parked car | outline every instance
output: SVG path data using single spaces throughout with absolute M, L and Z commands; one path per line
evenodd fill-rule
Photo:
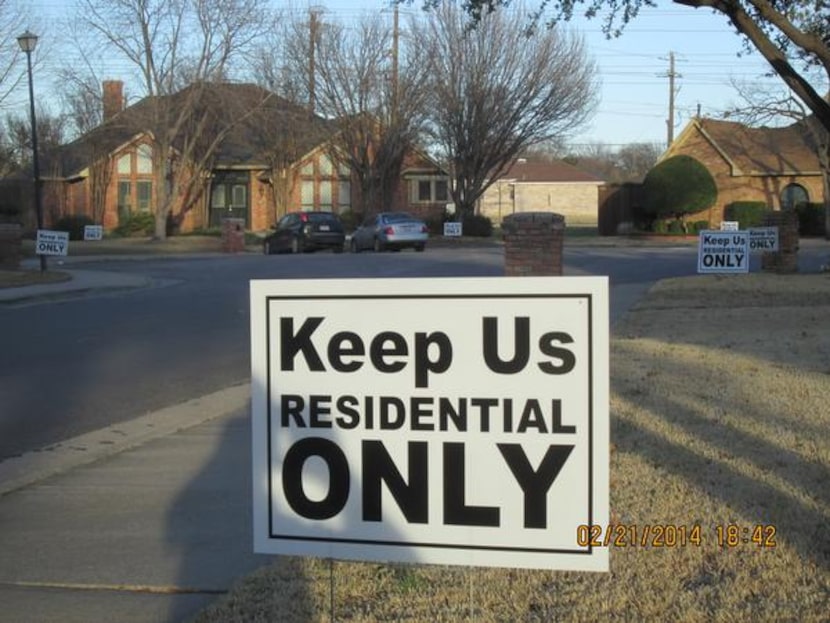
M 428 228 L 424 221 L 404 212 L 382 212 L 367 218 L 352 234 L 350 244 L 350 250 L 355 253 L 365 249 L 372 249 L 379 252 L 388 249 L 396 250 L 411 247 L 420 252 L 424 250 L 429 236 Z
M 344 247 L 345 235 L 343 224 L 337 215 L 327 212 L 291 212 L 283 216 L 277 224 L 274 231 L 264 238 L 263 245 L 264 254 L 270 254 L 287 252 L 298 253 L 320 249 L 331 249 L 335 252 L 342 252 Z

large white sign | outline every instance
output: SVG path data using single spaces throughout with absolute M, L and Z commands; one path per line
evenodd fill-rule
M 698 260 L 698 273 L 744 273 L 749 272 L 749 235 L 747 231 L 724 231 L 704 230 L 699 233 Z
M 251 299 L 254 544 L 255 552 L 368 560 L 601 571 L 608 570 L 608 550 L 585 541 L 586 526 L 606 526 L 608 521 L 609 369 L 608 283 L 605 277 L 484 278 L 251 281 Z
M 36 243 L 36 255 L 42 255 L 65 256 L 68 254 L 69 239 L 69 233 L 64 231 L 42 230 L 37 230 Z

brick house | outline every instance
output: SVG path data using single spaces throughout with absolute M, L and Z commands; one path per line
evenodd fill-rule
M 686 221 L 707 220 L 714 227 L 722 221 L 725 207 L 734 201 L 763 201 L 771 208 L 777 210 L 793 207 L 797 203 L 806 201 L 819 202 L 823 200 L 823 180 L 813 137 L 803 122 L 780 128 L 750 128 L 740 123 L 695 117 L 683 130 L 678 137 L 662 156 L 661 160 L 678 155 L 691 156 L 703 164 L 714 178 L 718 192 L 716 206 L 696 215 L 689 215 Z
M 166 166 L 182 167 L 190 183 L 179 191 L 169 219 L 179 232 L 219 226 L 224 217 L 243 218 L 247 229 L 257 231 L 269 229 L 285 212 L 295 210 L 325 210 L 340 213 L 360 206 L 360 191 L 350 170 L 333 160 L 331 141 L 337 130 L 336 124 L 261 88 L 250 84 L 218 83 L 209 85 L 199 92 L 199 124 L 179 140 L 198 140 L 221 134 L 221 141 L 203 162 L 173 162 Z M 154 140 L 147 121 L 152 100 L 148 97 L 129 107 L 123 106 L 123 87 L 120 81 L 104 82 L 103 124 L 63 148 L 43 169 L 45 214 L 51 222 L 65 214 L 85 214 L 111 231 L 135 212 L 153 212 Z M 428 179 L 447 177 L 438 167 L 419 152 L 408 155 L 393 209 L 420 212 L 436 210 L 438 205 L 420 200 L 415 188 L 421 178 L 411 172 L 420 170 Z M 186 89 L 167 98 L 187 97 Z M 206 120 L 214 124 L 212 132 Z
M 605 184 L 602 180 L 561 160 L 519 158 L 504 174 L 487 189 L 479 201 L 478 212 L 488 217 L 495 223 L 501 223 L 504 217 L 514 213 L 533 211 L 549 211 L 564 215 L 568 224 L 596 224 L 597 218 L 599 189 Z

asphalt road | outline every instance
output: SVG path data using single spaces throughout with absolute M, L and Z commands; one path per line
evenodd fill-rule
M 199 259 L 169 259 L 95 262 L 95 270 L 136 272 L 153 278 L 158 287 L 66 300 L 0 307 L 3 341 L 0 374 L 0 460 L 53 445 L 71 437 L 116 423 L 250 379 L 249 279 L 298 279 L 384 277 L 502 276 L 504 258 L 500 246 L 474 248 L 431 248 L 424 252 L 286 255 L 274 256 L 245 255 Z M 694 248 L 565 248 L 565 275 L 610 275 L 612 323 L 658 279 L 695 273 Z

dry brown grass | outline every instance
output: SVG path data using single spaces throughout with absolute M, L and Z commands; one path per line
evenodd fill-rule
M 72 278 L 67 272 L 50 270 L 43 272 L 39 270 L 24 270 L 0 270 L 0 288 L 45 284 L 67 281 Z
M 612 347 L 612 416 L 611 502 L 614 521 L 642 527 L 646 524 L 700 525 L 703 544 L 670 548 L 618 547 L 611 552 L 611 574 L 387 565 L 335 562 L 335 620 L 360 622 L 379 621 L 830 621 L 830 274 L 783 277 L 762 274 L 726 278 L 707 276 L 661 282 L 615 331 Z M 199 623 L 255 621 L 329 621 L 329 562 L 302 558 L 277 558 L 274 564 L 246 578 L 227 596 L 195 618 Z M 723 549 L 716 544 L 716 525 L 775 525 L 777 547 L 764 549 L 752 544 Z

